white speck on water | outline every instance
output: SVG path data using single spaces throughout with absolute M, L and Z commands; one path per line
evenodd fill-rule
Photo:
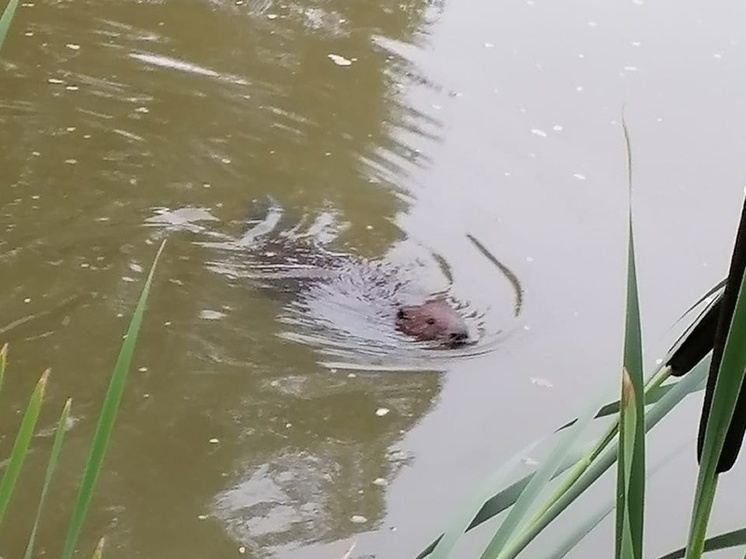
M 286 423 L 285 427 L 287 428 L 285 429 L 290 429 L 292 427 L 292 423 L 288 422 L 289 423 Z
M 656 122 L 662 122 L 663 120 L 663 118 L 662 117 L 658 117 L 657 119 L 656 117 Z
M 227 315 L 223 312 L 207 309 L 203 309 L 199 315 L 200 318 L 208 320 L 218 320 L 223 318 Z
M 540 129 L 531 129 L 531 133 L 541 137 L 547 137 L 547 133 L 544 131 Z
M 581 59 L 585 58 L 585 55 L 582 53 L 578 53 L 577 57 Z
M 210 444 L 217 444 L 219 443 L 219 439 L 217 438 L 211 438 L 209 441 Z
M 331 53 L 326 56 L 338 66 L 350 66 L 352 63 L 352 61 L 340 55 Z
M 148 367 L 143 366 L 138 369 L 139 372 L 146 372 L 148 371 Z
M 506 171 L 505 173 L 504 171 L 504 176 L 509 177 L 511 176 L 511 173 Z
M 229 164 L 231 163 L 231 159 L 229 158 L 221 158 L 221 162 L 225 164 Z
M 552 128 L 553 130 L 558 132 L 563 130 L 563 126 L 561 125 L 554 125 Z
M 325 156 L 327 157 L 331 156 L 331 152 L 325 152 Z
M 203 183 L 202 186 L 203 188 L 207 189 L 211 188 L 211 184 L 209 183 Z
M 77 160 L 75 159 L 68 159 L 64 161 L 66 164 L 70 164 L 72 165 L 77 164 Z
M 526 259 L 527 262 L 533 262 L 534 260 L 534 258 L 530 256 L 527 256 Z
M 74 132 L 76 129 L 76 127 L 72 126 L 71 127 L 67 127 L 66 130 L 68 132 Z
M 524 331 L 529 331 L 530 329 L 530 325 L 524 325 L 523 328 Z
M 124 316 L 123 313 L 117 313 L 116 316 L 118 318 L 122 318 Z
M 585 88 L 581 85 L 577 86 L 576 86 L 575 90 L 578 92 L 582 92 L 584 89 Z
M 170 326 L 172 324 L 171 321 L 165 321 L 164 324 L 164 326 Z
M 573 173 L 573 177 L 579 180 L 586 180 L 587 177 L 584 175 L 579 173 L 575 173 L 574 175 Z
M 246 552 L 246 548 L 245 546 L 241 546 L 237 548 L 239 549 L 238 550 L 239 554 L 245 554 Z
M 72 50 L 76 50 L 76 51 L 80 49 L 80 45 L 72 43 L 65 44 L 67 48 Z
M 64 82 L 65 81 L 55 78 L 49 78 L 48 81 L 48 83 L 53 84 L 63 84 Z
M 82 137 L 85 139 L 90 139 L 91 137 L 91 135 L 90 134 L 86 134 Z
M 122 278 L 121 279 L 126 282 L 133 282 L 137 281 L 133 278 L 128 276 L 122 276 Z
M 391 411 L 387 408 L 380 408 L 375 411 L 377 416 L 382 417 L 388 414 Z
M 521 461 L 530 466 L 534 466 L 538 465 L 538 462 L 534 459 L 530 457 L 525 457 L 521 459 L 523 460 Z
M 275 14 L 271 13 L 273 14 L 267 14 L 267 19 L 273 20 L 277 18 L 278 16 L 278 14 Z
M 32 155 L 37 157 L 41 155 L 40 152 L 36 151 L 34 151 L 33 150 Z
M 144 393 L 143 396 L 143 398 L 147 399 L 150 398 L 150 394 L 148 393 Z
M 592 28 L 596 28 L 598 24 L 594 21 L 589 21 L 587 24 L 588 26 Z
M 438 104 L 432 104 L 431 107 L 436 110 L 438 110 L 442 109 L 442 106 Z
M 24 303 L 30 303 L 31 301 L 31 299 L 29 298 L 25 298 L 24 301 Z
M 495 45 L 493 43 L 489 42 L 485 42 L 484 45 L 485 48 L 494 48 Z
M 148 108 L 144 106 L 139 106 L 141 107 L 137 107 L 134 111 L 137 113 L 145 114 L 150 112 Z
M 350 517 L 350 521 L 355 524 L 363 524 L 367 522 L 368 522 L 368 520 L 365 516 L 359 515 L 353 515 Z
M 358 376 L 354 373 L 348 373 L 347 378 L 355 378 Z
M 373 230 L 373 226 L 371 225 L 366 225 L 366 230 Z
M 29 31 L 24 33 L 26 37 L 31 37 L 35 34 L 31 31 Z
M 622 68 L 626 71 L 638 71 L 639 69 L 638 67 L 629 65 L 627 66 L 625 66 Z
M 720 53 L 714 53 L 712 54 L 713 58 L 718 59 L 722 59 L 722 54 Z
M 663 363 L 663 359 L 659 359 L 661 358 L 657 359 L 656 358 L 656 362 L 655 360 L 656 365 L 659 365 Z
M 548 388 L 552 388 L 553 384 L 549 381 L 546 379 L 534 377 L 533 376 L 530 380 L 532 384 L 542 387 Z
M 375 479 L 372 483 L 375 485 L 383 487 L 387 486 L 388 484 L 387 480 L 383 478 L 380 477 Z
M 208 515 L 202 514 L 201 514 L 196 517 L 200 520 L 206 520 L 208 517 Z
M 31 199 L 36 200 L 40 199 L 40 195 L 32 195 Z
M 143 269 L 139 264 L 135 263 L 131 263 L 130 262 L 129 267 L 132 271 L 139 273 L 142 273 Z

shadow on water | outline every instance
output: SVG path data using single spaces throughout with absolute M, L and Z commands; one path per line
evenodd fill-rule
M 422 0 L 372 2 L 171 2 L 35 2 L 19 10 L 18 33 L 5 44 L 0 81 L 0 139 L 4 187 L 0 192 L 3 235 L 0 241 L 0 302 L 4 311 L 0 333 L 12 342 L 13 368 L 32 370 L 55 366 L 50 409 L 74 394 L 76 422 L 68 437 L 70 453 L 59 466 L 64 482 L 53 489 L 54 497 L 69 503 L 111 361 L 157 237 L 178 229 L 160 266 L 132 376 L 83 546 L 91 547 L 101 533 L 109 534 L 107 557 L 202 557 L 233 553 L 238 541 L 258 557 L 278 548 L 343 538 L 383 521 L 385 487 L 410 457 L 396 445 L 433 407 L 442 388 L 440 375 L 453 361 L 493 350 L 510 323 L 464 301 L 457 304 L 479 337 L 477 345 L 437 352 L 403 338 L 391 328 L 390 309 L 360 297 L 360 287 L 396 271 L 398 281 L 381 283 L 380 297 L 401 296 L 410 288 L 450 294 L 446 262 L 414 240 L 402 240 L 394 216 L 407 208 L 401 186 L 410 170 L 429 164 L 426 145 L 439 140 L 439 121 L 408 104 L 403 92 L 410 87 L 436 87 L 386 44 L 417 44 L 442 6 Z M 269 194 L 298 219 L 296 228 L 276 229 L 312 237 L 361 262 L 341 283 L 304 292 L 304 296 L 277 299 L 254 287 L 255 275 L 245 246 L 232 251 L 245 225 L 246 201 Z M 17 529 L 0 534 L 7 556 L 20 555 L 26 540 Z M 59 514 L 40 537 L 53 550 L 67 526 Z M 16 505 L 19 522 L 32 518 L 33 500 Z M 11 424 L 18 406 L 0 409 L 0 424 Z M 25 388 L 9 385 L 5 397 L 21 402 Z M 31 456 L 31 473 L 40 473 L 44 463 Z M 7 455 L 9 441 L 0 437 L 0 455 Z

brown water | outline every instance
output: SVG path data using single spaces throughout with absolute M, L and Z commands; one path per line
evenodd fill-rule
M 132 309 L 160 239 L 168 237 L 122 407 L 80 548 L 86 555 L 102 533 L 108 536 L 107 557 L 340 557 L 356 538 L 356 555 L 410 557 L 430 541 L 477 481 L 517 450 L 570 417 L 598 386 L 613 382 L 620 358 L 626 193 L 620 115 L 624 104 L 635 156 L 635 206 L 642 299 L 649 364 L 662 355 L 677 332 L 672 323 L 689 304 L 724 275 L 743 193 L 744 100 L 742 7 L 693 3 L 493 2 L 240 2 L 174 0 L 161 2 L 29 2 L 22 5 L 0 59 L 0 339 L 11 343 L 11 365 L 0 414 L 0 454 L 7 455 L 20 408 L 43 368 L 53 369 L 43 427 L 48 428 L 66 398 L 73 397 L 73 420 L 40 542 L 46 552 L 57 553 L 98 407 Z M 267 195 L 275 200 L 284 217 L 274 232 L 295 230 L 344 253 L 402 271 L 404 284 L 424 292 L 443 291 L 456 301 L 479 342 L 460 350 L 429 351 L 395 333 L 355 288 L 298 306 L 298 299 L 257 288 L 244 252 L 225 249 L 265 215 Z M 694 470 L 691 447 L 650 484 L 651 554 L 682 543 Z M 13 558 L 22 552 L 36 499 L 22 498 L 0 535 L 0 555 Z M 653 438 L 662 453 L 693 437 L 699 400 L 692 399 Z M 735 528 L 742 512 L 734 472 L 713 519 L 717 528 Z M 36 496 L 51 439 L 38 436 L 22 488 Z M 608 521 L 577 555 L 608 556 L 611 525 Z M 477 237 L 505 267 L 494 267 L 466 236 Z

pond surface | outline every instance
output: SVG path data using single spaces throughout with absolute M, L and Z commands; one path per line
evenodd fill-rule
M 106 383 L 140 288 L 161 240 L 167 240 L 120 413 L 80 547 L 84 554 L 106 533 L 108 558 L 339 557 L 356 541 L 353 557 L 412 557 L 427 544 L 481 479 L 516 451 L 570 418 L 596 389 L 615 383 L 621 356 L 627 195 L 621 114 L 629 125 L 634 156 L 634 206 L 647 364 L 661 357 L 681 327 L 674 322 L 691 303 L 724 276 L 743 197 L 746 140 L 744 8 L 733 4 L 634 1 L 602 6 L 595 2 L 293 1 L 35 1 L 21 5 L 0 61 L 0 339 L 11 343 L 11 363 L 0 412 L 0 456 L 8 455 L 19 412 L 40 372 L 53 368 L 42 425 L 47 430 L 67 397 L 74 398 L 71 427 L 41 539 L 43 550 L 57 554 Z M 277 256 L 270 244 L 280 235 L 314 241 L 355 264 L 341 285 L 300 293 L 260 284 L 255 257 Z M 441 293 L 462 313 L 476 343 L 457 349 L 433 349 L 397 333 L 390 317 L 405 288 L 420 294 Z M 691 445 L 651 480 L 649 553 L 664 553 L 683 542 L 695 469 Z M 694 439 L 700 399 L 692 397 L 654 436 L 653 460 Z M 733 488 L 744 482 L 741 463 L 724 481 L 713 521 L 719 530 L 738 528 L 744 511 Z M 0 534 L 0 554 L 20 556 L 36 498 L 16 501 L 13 519 Z M 35 496 L 51 441 L 48 432 L 36 438 L 23 488 Z M 610 556 L 612 523 L 607 520 L 576 556 Z M 268 272 L 291 277 L 281 253 Z M 264 233 L 269 245 L 255 243 L 245 232 Z

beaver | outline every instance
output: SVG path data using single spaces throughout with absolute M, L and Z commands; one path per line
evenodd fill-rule
M 278 227 L 282 219 L 282 210 L 270 199 L 270 208 L 263 213 L 263 218 L 249 220 L 248 225 L 239 239 L 232 239 L 227 243 L 216 243 L 223 248 L 239 249 L 241 276 L 254 280 L 262 288 L 292 296 L 294 302 L 323 299 L 348 308 L 354 308 L 358 315 L 376 314 L 377 318 L 392 322 L 391 326 L 408 337 L 421 342 L 433 342 L 443 348 L 455 348 L 472 342 L 466 322 L 453 305 L 442 295 L 407 292 L 407 282 L 402 282 L 397 269 L 386 262 L 368 260 L 345 253 L 331 252 L 320 240 L 297 234 L 297 228 Z M 373 317 L 367 316 L 365 321 L 370 322 Z M 215 247 L 215 243 L 203 243 Z

